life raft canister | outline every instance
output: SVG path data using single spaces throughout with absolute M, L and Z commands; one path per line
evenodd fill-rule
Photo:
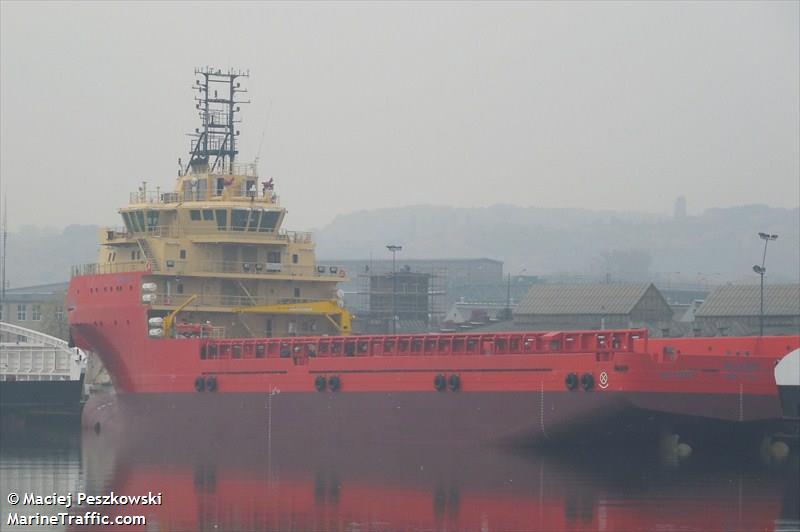
M 325 390 L 327 385 L 327 379 L 323 376 L 320 375 L 316 377 L 314 382 L 316 390 L 319 392 L 321 392 Z
M 566 376 L 565 381 L 566 388 L 571 391 L 575 390 L 579 383 L 579 379 L 577 373 L 571 372 Z
M 584 373 L 581 378 L 581 384 L 584 390 L 588 391 L 592 389 L 594 385 L 594 379 L 591 373 Z
M 450 390 L 454 392 L 459 390 L 460 388 L 460 376 L 456 374 L 451 374 L 448 380 L 448 386 Z
M 446 377 L 442 374 L 437 374 L 434 379 L 434 386 L 436 390 L 440 392 L 445 390 L 447 383 Z
M 217 380 L 215 376 L 211 376 L 206 379 L 206 388 L 209 392 L 213 392 L 216 391 L 217 387 Z

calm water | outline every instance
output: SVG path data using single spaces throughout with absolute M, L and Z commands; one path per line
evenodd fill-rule
M 144 426 L 136 434 L 67 430 L 28 434 L 28 438 L 3 437 L 0 461 L 2 530 L 96 530 L 93 526 L 8 527 L 8 492 L 119 494 L 162 493 L 162 505 L 96 508 L 108 515 L 145 515 L 147 526 L 106 527 L 102 530 L 202 531 L 221 530 L 346 530 L 353 531 L 478 530 L 738 530 L 798 530 L 798 460 L 796 454 L 778 465 L 759 458 L 755 450 L 752 457 L 694 456 L 681 461 L 669 456 L 623 451 L 593 455 L 567 453 L 542 455 L 529 451 L 483 448 L 453 448 L 384 444 L 354 446 L 347 444 L 327 445 L 323 434 L 318 441 L 274 441 L 269 434 L 239 442 L 235 439 L 185 437 L 181 434 L 148 434 Z M 18 507 L 14 510 L 56 514 L 59 507 Z M 70 514 L 83 514 L 88 508 L 71 508 Z

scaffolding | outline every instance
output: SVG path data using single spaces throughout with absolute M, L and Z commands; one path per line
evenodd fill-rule
M 414 268 L 403 264 L 394 272 L 389 268 L 366 269 L 358 274 L 358 282 L 356 311 L 357 317 L 354 327 L 357 333 L 381 334 L 391 332 L 393 319 L 397 333 L 438 331 L 439 325 L 446 313 L 445 302 L 445 291 L 446 269 L 438 268 Z

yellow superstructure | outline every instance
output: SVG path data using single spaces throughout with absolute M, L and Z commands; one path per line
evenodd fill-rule
M 333 265 L 317 265 L 311 234 L 283 230 L 286 211 L 280 204 L 272 179 L 260 180 L 256 165 L 236 163 L 240 104 L 249 103 L 240 98 L 247 91 L 238 80 L 249 76 L 247 72 L 206 67 L 195 70 L 196 107 L 201 123 L 192 135 L 190 157 L 185 166 L 180 160 L 175 184 L 169 191 L 143 183 L 131 195 L 127 206 L 119 210 L 125 227 L 101 230 L 99 264 L 89 267 L 106 272 L 147 270 L 145 302 L 149 307 L 150 336 L 206 334 L 209 330 L 231 337 L 339 334 L 349 327 L 349 314 L 342 314 L 337 282 L 345 280 L 345 272 Z M 311 304 L 311 312 L 287 312 L 285 305 Z
M 178 176 L 174 191 L 149 190 L 145 182 L 131 196 L 129 205 L 120 210 L 125 226 L 121 228 L 101 230 L 99 268 L 106 271 L 149 270 L 147 281 L 155 284 L 149 317 L 166 317 L 192 295 L 198 295 L 180 314 L 179 320 L 205 323 L 224 328 L 227 337 L 339 334 L 342 328 L 330 320 L 331 312 L 285 312 L 284 306 L 268 313 L 269 306 L 322 302 L 325 307 L 337 299 L 337 283 L 345 279 L 345 272 L 335 266 L 316 264 L 313 241 L 310 234 L 282 230 L 286 210 L 280 204 L 271 184 L 256 177 L 255 165 L 236 166 L 232 172 L 191 172 Z M 245 312 L 247 308 L 260 309 L 256 312 Z
M 237 163 L 240 104 L 250 103 L 240 98 L 247 91 L 238 80 L 249 77 L 249 72 L 205 67 L 195 70 L 196 107 L 201 123 L 192 134 L 189 161 L 184 165 L 179 158 L 176 182 L 170 190 L 142 183 L 120 211 L 125 227 L 102 229 L 98 264 L 88 266 L 88 273 L 146 270 L 144 302 L 149 305 L 148 323 L 156 324 L 149 332 L 151 337 L 209 331 L 231 337 L 339 334 L 350 314 L 317 311 L 335 302 L 337 308 L 342 306 L 336 283 L 345 280 L 345 272 L 333 265 L 317 265 L 311 233 L 286 231 L 283 227 L 286 210 L 281 206 L 272 180 L 259 179 L 256 164 Z M 282 305 L 291 305 L 312 303 L 312 312 L 286 312 Z M 254 312 L 244 312 L 249 308 L 261 310 Z M 188 324 L 203 324 L 199 328 Z

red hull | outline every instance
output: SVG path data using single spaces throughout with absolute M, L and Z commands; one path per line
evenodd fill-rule
M 363 420 L 363 431 L 369 431 L 376 419 L 388 419 L 407 434 L 475 440 L 542 439 L 580 429 L 587 422 L 634 410 L 743 423 L 780 419 L 780 406 L 773 374 L 775 362 L 800 345 L 800 337 L 647 339 L 644 331 L 600 331 L 557 333 L 518 333 L 360 337 L 215 340 L 199 339 L 155 339 L 147 337 L 147 307 L 141 303 L 141 272 L 74 277 L 68 292 L 69 316 L 74 343 L 98 354 L 107 368 L 118 393 L 156 396 L 179 394 L 200 405 L 232 394 L 262 406 L 272 392 L 275 403 L 291 402 L 294 411 L 304 422 L 329 423 L 333 414 L 347 420 Z M 433 384 L 437 375 L 459 376 L 458 391 L 437 391 Z M 572 391 L 564 384 L 570 374 L 593 377 L 587 391 L 579 382 Z M 214 392 L 195 390 L 197 379 L 205 383 L 212 376 L 217 386 Z M 335 392 L 330 389 L 332 376 L 341 384 Z M 315 386 L 321 377 L 326 388 L 321 392 Z M 359 427 L 348 421 L 347 426 L 358 433 Z

